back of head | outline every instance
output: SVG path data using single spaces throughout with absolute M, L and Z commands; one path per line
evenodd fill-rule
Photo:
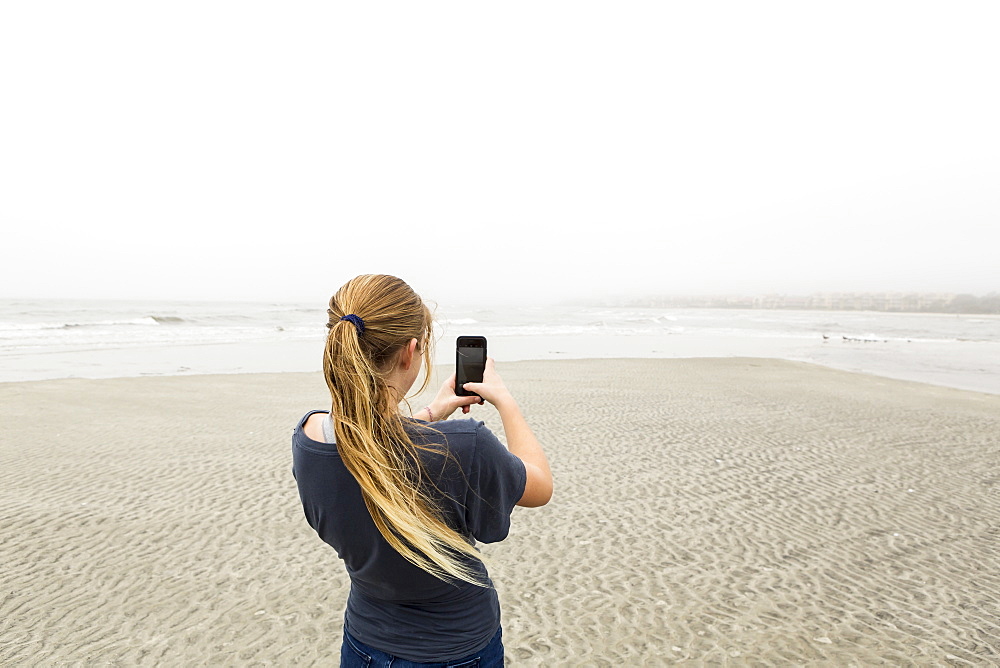
M 327 326 L 330 330 L 324 357 L 324 372 L 336 406 L 338 383 L 353 382 L 358 378 L 369 378 L 371 394 L 377 399 L 392 399 L 384 382 L 385 373 L 389 371 L 396 355 L 414 338 L 421 343 L 425 364 L 429 364 L 432 321 L 430 313 L 419 296 L 402 279 L 386 275 L 361 275 L 348 282 L 331 298 L 328 309 L 329 321 Z M 356 316 L 357 319 L 342 319 L 346 316 Z
M 424 570 L 443 579 L 454 578 L 480 585 L 473 571 L 459 557 L 464 555 L 478 559 L 480 555 L 455 531 L 449 527 L 427 491 L 426 474 L 419 455 L 423 449 L 441 452 L 440 448 L 415 444 L 407 433 L 398 410 L 401 390 L 393 390 L 386 381 L 409 342 L 416 338 L 426 369 L 430 369 L 432 317 L 420 297 L 402 279 L 385 275 L 361 275 L 346 283 L 330 300 L 327 344 L 324 355 L 324 375 L 331 394 L 331 410 L 340 458 L 360 486 L 367 508 L 381 534 L 402 556 Z

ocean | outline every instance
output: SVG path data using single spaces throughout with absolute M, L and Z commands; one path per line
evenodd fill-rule
M 835 368 L 983 392 L 1000 394 L 1000 316 L 869 312 L 615 307 L 576 305 L 524 307 L 465 307 L 440 305 L 436 310 L 436 363 L 453 364 L 453 341 L 457 335 L 486 335 L 490 354 L 498 361 L 595 358 L 768 357 L 810 362 Z M 319 371 L 326 321 L 325 304 L 29 300 L 0 300 L 0 382 L 74 378 L 295 371 Z

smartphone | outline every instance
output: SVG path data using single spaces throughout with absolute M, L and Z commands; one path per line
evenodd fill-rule
M 462 389 L 465 382 L 482 382 L 487 355 L 487 342 L 485 337 L 479 336 L 459 336 L 456 343 L 456 396 L 480 396 L 476 393 Z

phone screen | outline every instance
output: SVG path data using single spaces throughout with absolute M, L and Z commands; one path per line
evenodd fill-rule
M 460 337 L 458 341 L 457 352 L 456 377 L 456 393 L 460 396 L 468 396 L 475 395 L 475 393 L 463 390 L 462 385 L 467 382 L 482 382 L 487 353 L 485 337 Z

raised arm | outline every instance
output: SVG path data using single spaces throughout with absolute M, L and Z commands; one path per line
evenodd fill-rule
M 475 392 L 496 407 L 501 417 L 509 451 L 523 461 L 527 476 L 524 493 L 516 505 L 524 507 L 537 507 L 545 505 L 551 498 L 553 491 L 553 480 L 548 461 L 540 444 L 523 415 L 517 403 L 496 371 L 493 358 L 487 358 L 483 383 L 465 383 L 465 389 Z

